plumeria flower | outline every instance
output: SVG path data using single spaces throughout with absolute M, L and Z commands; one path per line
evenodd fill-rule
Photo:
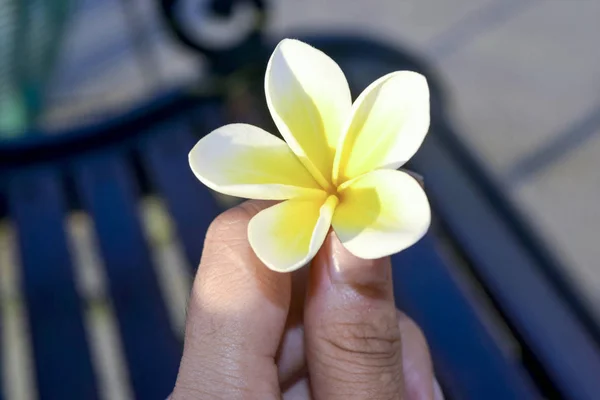
M 270 269 L 288 273 L 309 263 L 322 245 L 331 227 L 345 248 L 358 257 L 368 259 L 380 258 L 403 250 L 417 242 L 426 232 L 430 224 L 430 209 L 426 195 L 418 182 L 408 174 L 397 169 L 410 159 L 419 148 L 429 128 L 429 92 L 426 79 L 418 73 L 407 71 L 394 72 L 375 80 L 352 104 L 349 86 L 339 66 L 323 52 L 297 40 L 285 39 L 278 44 L 267 65 L 265 83 L 267 104 L 275 124 L 285 141 L 255 126 L 239 123 L 222 126 L 201 139 L 189 153 L 190 166 L 197 178 L 208 187 L 220 193 L 243 198 L 283 201 L 258 213 L 250 222 L 248 228 L 249 243 L 260 260 Z

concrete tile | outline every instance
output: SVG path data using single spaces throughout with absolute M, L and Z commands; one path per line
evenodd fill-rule
M 591 1 L 566 2 L 562 1 L 538 1 L 501 26 L 477 37 L 462 49 L 441 60 L 438 65 L 452 92 L 454 116 L 465 137 L 497 173 L 501 174 L 516 160 L 521 159 L 567 129 L 575 121 L 582 118 L 600 104 L 600 53 L 596 44 L 600 36 L 600 3 Z
M 574 151 L 560 163 L 549 168 L 514 190 L 513 195 L 531 221 L 548 242 L 549 247 L 563 259 L 568 269 L 567 273 L 579 286 L 586 297 L 593 306 L 600 319 L 600 253 L 599 238 L 600 216 L 600 156 L 600 126 L 589 141 Z
M 431 0 L 409 1 L 383 0 L 329 0 L 325 2 L 318 0 L 297 1 L 293 0 L 280 0 L 272 3 L 274 8 L 271 23 L 271 31 L 281 36 L 287 32 L 299 30 L 313 32 L 342 31 L 360 33 L 368 33 L 395 43 L 402 43 L 418 49 L 423 47 L 450 27 L 460 22 L 467 16 L 483 6 L 493 3 L 495 0 Z
M 56 70 L 47 93 L 47 107 L 41 119 L 44 128 L 55 130 L 81 123 L 89 123 L 96 119 L 103 119 L 148 99 L 164 90 L 195 80 L 203 71 L 203 65 L 199 57 L 178 44 L 166 30 L 161 21 L 156 4 L 138 0 L 131 6 L 139 26 L 134 28 L 124 14 L 125 9 L 119 0 L 87 0 L 81 4 L 70 22 Z M 141 29 L 144 41 L 143 56 L 140 58 L 140 48 L 135 47 L 133 35 L 137 28 Z
M 116 0 L 107 0 L 103 2 L 92 3 L 88 0 L 75 9 L 70 20 L 69 20 L 58 57 L 55 73 L 50 90 L 54 92 L 65 93 L 78 89 L 79 85 L 87 80 L 96 72 L 111 64 L 129 50 L 130 44 L 128 40 L 123 40 L 128 35 L 127 26 L 123 17 L 121 4 Z

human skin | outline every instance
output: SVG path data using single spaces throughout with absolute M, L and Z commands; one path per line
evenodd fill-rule
M 248 201 L 223 213 L 211 224 L 206 237 L 204 250 L 189 300 L 184 349 L 176 384 L 170 400 L 215 399 L 303 400 L 366 399 L 438 400 L 443 397 L 434 378 L 427 343 L 421 331 L 413 321 L 395 307 L 392 284 L 390 259 L 364 260 L 352 256 L 331 233 L 310 266 L 288 275 L 269 270 L 257 258 L 248 244 L 247 231 L 248 222 L 257 213 L 273 203 L 264 201 Z

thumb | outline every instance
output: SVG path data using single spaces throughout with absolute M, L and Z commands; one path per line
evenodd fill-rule
M 312 391 L 316 399 L 402 399 L 404 390 L 401 335 L 394 302 L 390 260 L 386 257 L 378 260 L 364 260 L 351 255 L 341 244 L 332 232 L 311 266 L 309 287 L 305 311 L 305 326 L 307 361 Z

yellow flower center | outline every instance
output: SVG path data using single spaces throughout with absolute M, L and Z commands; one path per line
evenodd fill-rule
M 336 208 L 340 201 L 338 195 L 332 194 L 330 194 L 327 198 L 325 202 L 324 207 L 326 207 L 329 209 L 333 210 Z

